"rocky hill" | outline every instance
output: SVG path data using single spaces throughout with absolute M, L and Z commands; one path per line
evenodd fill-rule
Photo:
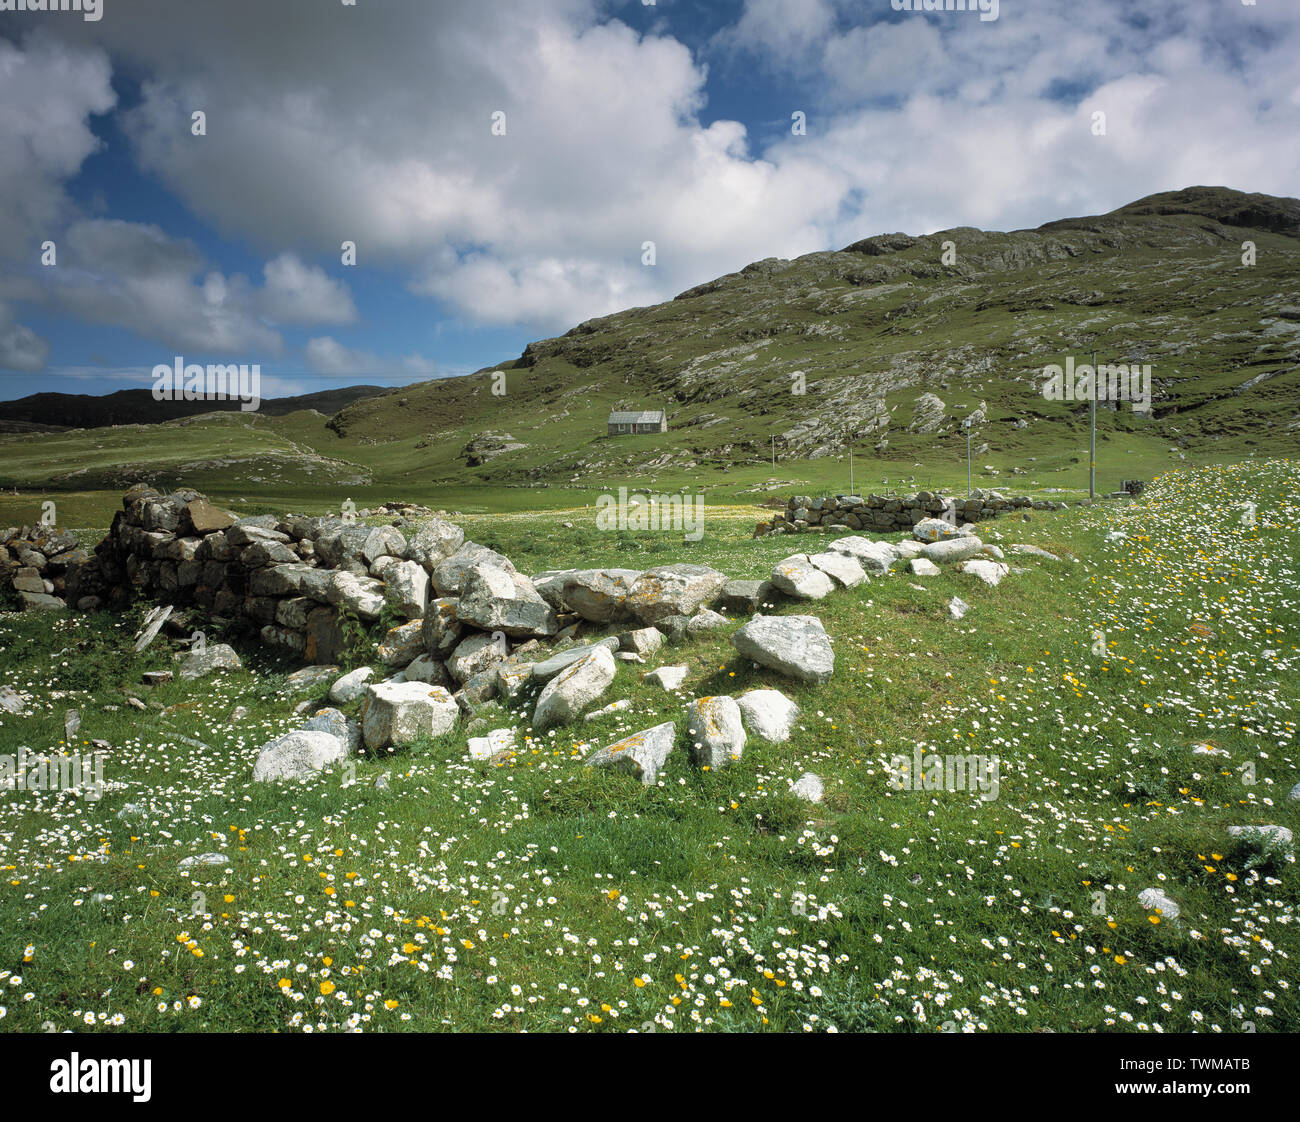
M 1060 220 L 1035 229 L 1001 233 L 960 227 L 921 237 L 896 232 L 867 238 L 837 251 L 761 261 L 686 291 L 670 302 L 586 321 L 561 336 L 534 342 L 515 360 L 467 377 L 430 382 L 349 405 L 329 422 L 342 447 L 378 443 L 410 464 L 466 479 L 563 482 L 596 470 L 656 470 L 839 454 L 850 441 L 861 454 L 911 461 L 942 445 L 966 450 L 961 421 L 973 412 L 981 444 L 1006 452 L 1042 451 L 1061 438 L 1076 446 L 1086 406 L 1044 400 L 1039 390 L 1044 365 L 1073 358 L 1150 365 L 1154 400 L 1151 418 L 1136 418 L 1127 406 L 1104 411 L 1103 431 L 1195 450 L 1213 445 L 1248 452 L 1300 445 L 1300 200 L 1197 187 L 1150 196 L 1104 215 Z M 667 408 L 670 432 L 630 438 L 607 437 L 604 417 L 615 408 Z M 489 457 L 468 445 L 478 434 L 511 432 L 511 447 Z

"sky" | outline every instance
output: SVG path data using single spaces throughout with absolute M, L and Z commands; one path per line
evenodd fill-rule
M 0 400 L 45 391 L 99 394 L 151 384 L 155 364 L 258 363 L 264 399 L 360 383 L 396 385 L 465 373 L 515 359 L 528 342 L 620 310 L 658 302 L 753 261 L 839 248 L 875 233 L 953 228 L 1018 229 L 1069 216 L 1103 213 L 1151 193 L 1201 184 L 1300 196 L 1300 0 L 985 0 L 986 11 L 914 11 L 897 0 L 103 0 L 97 12 L 0 10 Z

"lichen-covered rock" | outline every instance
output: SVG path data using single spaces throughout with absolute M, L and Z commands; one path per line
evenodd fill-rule
M 818 600 L 829 594 L 835 586 L 831 577 L 813 564 L 806 554 L 796 554 L 779 561 L 772 569 L 770 580 L 773 586 L 787 595 L 800 600 Z
M 677 736 L 674 722 L 666 722 L 624 738 L 595 752 L 585 760 L 587 766 L 608 768 L 625 772 L 639 779 L 646 787 L 655 784 L 673 748 Z
M 385 602 L 383 583 L 370 577 L 360 576 L 345 570 L 338 570 L 330 577 L 326 591 L 327 600 L 331 605 L 351 612 L 361 619 L 369 621 L 377 619 L 382 612 Z
M 1009 571 L 1008 566 L 997 561 L 982 559 L 972 559 L 961 564 L 960 571 L 976 577 L 985 584 L 991 587 L 996 587 Z
M 428 605 L 430 583 L 428 573 L 421 565 L 413 561 L 395 561 L 384 568 L 385 596 L 389 604 L 408 619 L 420 619 L 425 615 Z
M 417 563 L 431 573 L 436 565 L 454 554 L 464 544 L 464 533 L 461 528 L 435 517 L 423 525 L 407 544 L 406 555 L 408 559 Z
M 739 707 L 735 699 L 728 696 L 710 696 L 694 700 L 688 708 L 687 733 L 692 757 L 698 765 L 715 770 L 725 767 L 742 756 L 746 742 L 746 735 Z
M 627 599 L 628 606 L 634 615 L 643 622 L 652 624 L 663 618 L 673 615 L 691 616 L 726 584 L 728 577 L 710 567 L 694 564 L 680 563 L 653 568 L 642 573 L 634 583 Z
M 260 782 L 305 778 L 347 758 L 349 749 L 342 739 L 327 732 L 318 730 L 294 730 L 269 742 L 263 746 L 254 765 L 253 780 Z
M 361 667 L 338 678 L 332 685 L 329 692 L 329 699 L 337 704 L 346 704 L 361 696 L 365 691 L 366 685 L 374 675 L 374 670 L 370 667 Z
M 423 631 L 422 621 L 418 619 L 389 629 L 377 650 L 379 660 L 387 667 L 402 667 L 407 665 L 424 652 Z
M 598 647 L 553 678 L 544 688 L 538 698 L 532 722 L 534 729 L 540 731 L 576 720 L 587 706 L 600 697 L 614 680 L 616 669 L 614 657 L 608 647 Z
M 422 632 L 426 650 L 434 657 L 445 658 L 462 639 L 464 628 L 457 615 L 458 599 L 449 597 L 443 597 L 430 601 L 423 619 L 423 627 Z
M 741 694 L 737 701 L 747 729 L 755 735 L 770 742 L 780 743 L 788 740 L 794 725 L 801 711 L 797 704 L 778 690 L 772 689 L 753 689 Z
M 984 544 L 977 536 L 965 536 L 924 544 L 920 555 L 937 564 L 948 564 L 968 560 L 981 552 Z
M 820 684 L 829 680 L 834 670 L 834 653 L 829 639 L 819 619 L 813 616 L 768 616 L 758 615 L 732 636 L 732 641 L 739 653 L 762 665 L 799 680 Z
M 475 564 L 464 569 L 460 581 L 460 593 L 457 614 L 461 620 L 489 632 L 500 631 L 510 636 L 546 636 L 554 634 L 559 629 L 555 612 L 538 593 L 527 576 L 489 564 Z
M 371 751 L 407 744 L 422 736 L 436 737 L 452 730 L 459 719 L 459 707 L 445 688 L 417 683 L 385 683 L 368 685 L 362 715 L 362 730 L 365 747 Z
M 830 551 L 847 554 L 857 560 L 867 573 L 887 573 L 897 557 L 895 549 L 890 543 L 877 541 L 857 536 L 847 536 L 832 541 L 828 547 Z
M 503 637 L 496 639 L 483 633 L 470 633 L 458 644 L 446 661 L 447 669 L 457 682 L 464 682 L 493 666 L 506 658 L 508 653 Z
M 845 588 L 853 588 L 864 583 L 869 579 L 861 564 L 851 555 L 835 550 L 822 553 L 809 555 L 808 559 L 810 563 L 833 579 L 838 586 Z
M 228 644 L 206 644 L 191 651 L 181 664 L 179 671 L 179 677 L 188 681 L 204 677 L 218 670 L 237 670 L 242 668 L 242 663 L 235 651 Z
M 505 556 L 473 542 L 466 541 L 451 555 L 436 564 L 432 571 L 432 582 L 439 596 L 459 596 L 463 576 L 478 565 L 492 565 L 510 572 L 516 571 L 513 563 Z

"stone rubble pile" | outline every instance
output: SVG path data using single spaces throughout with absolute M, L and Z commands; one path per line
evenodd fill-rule
M 451 732 L 494 700 L 531 708 L 531 728 L 537 733 L 628 707 L 606 699 L 621 662 L 644 663 L 666 646 L 729 623 L 728 614 L 752 617 L 730 637 L 738 654 L 794 682 L 819 685 L 833 677 L 836 652 L 816 615 L 764 614 L 786 604 L 815 601 L 900 567 L 917 577 L 939 573 L 938 564 L 959 566 L 978 580 L 994 585 L 1009 571 L 998 548 L 939 518 L 919 518 L 908 540 L 888 543 L 850 534 L 830 542 L 826 551 L 780 559 L 767 580 L 735 580 L 707 566 L 680 562 L 646 569 L 565 569 L 525 575 L 504 555 L 465 539 L 462 529 L 435 516 L 407 527 L 409 538 L 392 525 L 369 526 L 330 517 L 234 517 L 191 489 L 167 494 L 139 485 L 128 490 L 108 534 L 91 555 L 77 550 L 71 536 L 25 530 L 5 550 L 27 569 L 55 574 L 31 596 L 59 594 L 80 611 L 123 606 L 138 596 L 163 603 L 139 636 L 145 646 L 176 607 L 196 607 L 217 629 L 240 624 L 264 643 L 313 663 L 288 677 L 286 688 L 313 691 L 331 704 L 262 747 L 253 777 L 269 781 L 306 777 L 362 751 L 373 755 Z M 691 756 L 698 766 L 718 769 L 741 757 L 749 734 L 776 742 L 787 740 L 800 709 L 778 690 L 762 687 L 741 696 L 691 699 L 683 719 Z M 602 748 L 586 762 L 625 770 L 653 784 L 676 740 L 678 723 L 666 722 Z M 371 624 L 382 616 L 395 621 L 374 652 L 388 677 L 378 678 L 370 666 L 345 673 L 339 666 L 351 619 Z M 180 656 L 179 677 L 189 679 L 241 665 L 226 644 L 203 644 Z M 491 761 L 512 755 L 516 732 L 487 728 L 467 745 L 472 758 Z M 660 665 L 642 675 L 671 693 L 682 688 L 689 667 Z M 600 639 L 578 639 L 582 628 L 613 631 Z M 358 719 L 331 707 L 361 701 Z M 821 795 L 814 775 L 803 787 Z
M 10 527 L 0 537 L 0 583 L 12 588 L 26 610 L 59 610 L 67 607 L 66 587 L 68 570 L 85 562 L 90 556 L 79 547 L 77 538 L 69 531 L 42 524 L 35 526 Z

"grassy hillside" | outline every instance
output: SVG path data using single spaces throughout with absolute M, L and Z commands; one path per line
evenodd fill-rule
M 1061 560 L 1025 558 L 997 589 L 951 571 L 923 581 L 896 573 L 814 605 L 836 646 L 836 674 L 824 688 L 795 685 L 736 657 L 725 629 L 653 660 L 690 666 L 679 697 L 649 687 L 624 663 L 606 698 L 631 698 L 631 711 L 533 737 L 524 706 L 491 719 L 518 728 L 517 753 L 499 767 L 468 761 L 464 730 L 285 789 L 251 783 L 257 747 L 293 722 L 280 662 L 246 651 L 246 670 L 200 684 L 139 685 L 141 671 L 171 665 L 161 645 L 131 655 L 132 619 L 0 615 L 0 682 L 26 697 L 24 715 L 0 714 L 0 750 L 63 748 L 63 711 L 81 711 L 80 751 L 107 741 L 107 794 L 95 804 L 65 793 L 22 792 L 0 798 L 1 1023 L 6 1029 L 265 1030 L 932 1031 L 1295 1032 L 1296 866 L 1227 837 L 1228 824 L 1300 824 L 1300 804 L 1286 796 L 1298 775 L 1300 471 L 1292 461 L 1166 472 L 1133 506 L 1102 505 L 982 526 L 990 541 L 1036 543 Z M 711 520 L 703 542 L 684 548 L 673 534 L 602 534 L 537 513 L 466 518 L 469 535 L 505 549 L 521 566 L 701 559 L 739 576 L 764 574 L 791 543 L 748 539 L 745 510 Z M 686 763 L 682 719 L 687 699 L 762 685 L 784 688 L 804 709 L 790 742 L 774 746 L 752 738 L 738 764 L 714 774 Z M 917 746 L 1000 758 L 998 797 L 891 789 L 888 758 Z M 679 721 L 679 743 L 657 787 L 582 767 L 591 749 L 664 720 Z M 827 799 L 815 808 L 791 797 L 788 783 L 810 768 L 825 780 Z M 232 863 L 211 877 L 178 873 L 180 858 L 215 849 Z M 1181 906 L 1179 917 L 1144 910 L 1137 894 L 1158 886 Z M 1245 527 L 1230 503 L 1256 501 L 1259 524 Z M 973 606 L 959 622 L 945 608 L 954 593 Z M 1191 754 L 1204 741 L 1222 754 Z
M 52 493 L 87 495 L 88 520 L 106 524 L 125 481 L 195 486 L 240 509 L 336 509 L 346 497 L 362 504 L 397 499 L 474 512 L 581 508 L 618 485 L 701 490 L 711 503 L 743 503 L 771 492 L 849 490 L 851 450 L 855 490 L 966 485 L 966 438 L 959 422 L 984 406 L 972 437 L 975 482 L 1037 493 L 1087 488 L 1087 408 L 1080 403 L 1046 401 L 1039 391 L 1043 366 L 1069 357 L 1151 365 L 1154 400 L 1150 418 L 1102 407 L 1098 423 L 1099 489 L 1186 463 L 1226 463 L 1300 449 L 1300 201 L 1194 187 L 1141 200 L 1106 215 L 1062 220 L 1035 230 L 1000 233 L 961 228 L 920 238 L 891 233 L 791 261 L 766 259 L 658 305 L 591 320 L 474 376 L 425 382 L 348 405 L 331 418 L 303 410 L 286 416 L 232 414 L 65 434 L 0 434 L 0 521 L 30 519 Z M 671 431 L 637 437 L 607 437 L 604 419 L 616 407 L 666 407 Z M 1255 244 L 1256 264 L 1241 264 L 1245 241 Z M 939 399 L 932 415 L 917 403 L 924 394 Z M 957 256 L 944 265 L 945 242 Z

